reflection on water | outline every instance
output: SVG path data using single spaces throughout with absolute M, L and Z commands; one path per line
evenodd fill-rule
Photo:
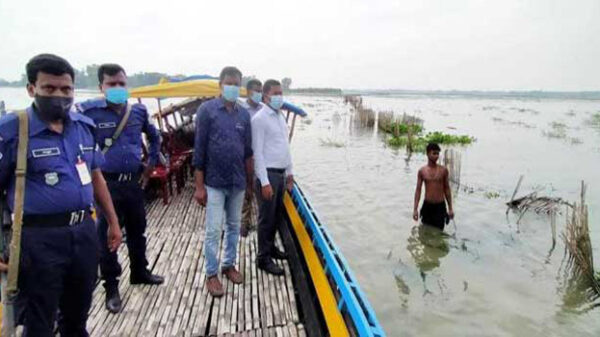
M 579 194 L 579 182 L 584 179 L 589 185 L 590 233 L 598 262 L 600 249 L 600 184 L 597 179 L 600 160 L 599 130 L 589 122 L 599 112 L 598 102 L 547 100 L 495 100 L 423 97 L 400 98 L 386 97 L 365 97 L 365 103 L 375 110 L 414 114 L 423 119 L 427 131 L 439 130 L 474 135 L 478 141 L 467 148 L 455 148 L 461 155 L 461 189 L 455 196 L 456 225 L 447 226 L 448 236 L 415 226 L 411 216 L 417 170 L 427 162 L 425 156 L 387 147 L 378 131 L 359 129 L 353 119 L 353 114 L 340 97 L 289 97 L 292 102 L 304 107 L 310 116 L 298 122 L 292 145 L 295 175 L 353 270 L 389 336 L 600 336 L 600 318 L 598 309 L 580 313 L 569 309 L 581 295 L 566 281 L 561 281 L 560 268 L 564 243 L 558 239 L 553 255 L 547 252 L 552 247 L 550 219 L 533 214 L 524 217 L 517 232 L 516 216 L 507 220 L 505 203 L 510 196 L 520 175 L 525 175 L 524 192 L 550 186 L 549 194 L 575 201 Z M 0 100 L 6 100 L 7 109 L 20 108 L 30 103 L 25 90 L 0 88 Z M 561 139 L 545 138 L 540 130 L 547 130 L 553 122 L 566 124 L 567 136 L 581 138 L 582 144 L 574 145 Z M 556 231 L 559 238 L 564 229 L 558 220 Z M 147 99 L 151 112 L 156 109 L 155 102 Z
M 437 228 L 425 225 L 420 225 L 412 228 L 410 237 L 408 238 L 406 248 L 410 253 L 419 269 L 424 279 L 425 277 L 425 273 L 434 269 L 440 266 L 440 260 L 448 254 L 450 249 L 448 242 L 448 235 Z

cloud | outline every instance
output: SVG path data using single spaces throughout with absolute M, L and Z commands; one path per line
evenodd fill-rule
M 237 65 L 246 74 L 254 74 L 261 78 L 290 76 L 296 86 L 332 86 L 346 88 L 465 89 L 498 89 L 597 90 L 600 86 L 600 40 L 595 37 L 600 30 L 600 2 L 593 0 L 568 1 L 520 0 L 488 1 L 464 0 L 380 1 L 338 0 L 216 2 L 160 1 L 69 1 L 65 0 L 16 2 L 0 0 L 0 78 L 18 79 L 28 59 L 37 53 L 53 52 L 65 57 L 80 69 L 90 63 L 119 62 L 131 73 L 142 71 L 159 71 L 173 74 L 216 73 L 225 65 Z

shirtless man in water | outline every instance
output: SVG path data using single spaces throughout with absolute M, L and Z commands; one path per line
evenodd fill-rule
M 425 196 L 420 215 L 423 224 L 433 226 L 443 230 L 446 223 L 454 217 L 450 187 L 449 186 L 449 176 L 447 168 L 437 164 L 439 158 L 440 148 L 438 144 L 430 143 L 427 147 L 428 164 L 422 167 L 418 172 L 418 177 L 415 194 L 414 204 L 413 219 L 418 222 L 419 216 L 418 207 L 421 197 L 422 184 L 425 183 Z M 448 212 L 446 209 L 446 202 L 448 205 Z

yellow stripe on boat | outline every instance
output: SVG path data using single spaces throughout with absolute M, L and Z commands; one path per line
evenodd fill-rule
M 284 204 L 291 222 L 293 228 L 295 232 L 305 259 L 314 285 L 330 336 L 335 337 L 347 337 L 349 334 L 346 324 L 340 312 L 337 307 L 337 302 L 334 295 L 316 251 L 293 202 L 288 193 L 284 194 Z

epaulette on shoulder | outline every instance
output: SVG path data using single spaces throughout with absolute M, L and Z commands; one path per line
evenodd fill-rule
M 106 107 L 106 102 L 104 98 L 93 98 L 95 99 L 90 99 L 85 101 L 79 102 L 75 104 L 76 108 L 78 112 L 83 113 L 88 110 L 95 108 L 101 108 Z
M 18 117 L 16 112 L 12 113 L 9 113 L 2 117 L 0 117 L 0 141 L 7 141 L 18 137 Z
M 81 122 L 90 126 L 93 128 L 97 127 L 96 126 L 93 120 L 90 118 L 82 114 L 75 111 L 71 111 L 70 114 L 70 116 L 72 120 Z

